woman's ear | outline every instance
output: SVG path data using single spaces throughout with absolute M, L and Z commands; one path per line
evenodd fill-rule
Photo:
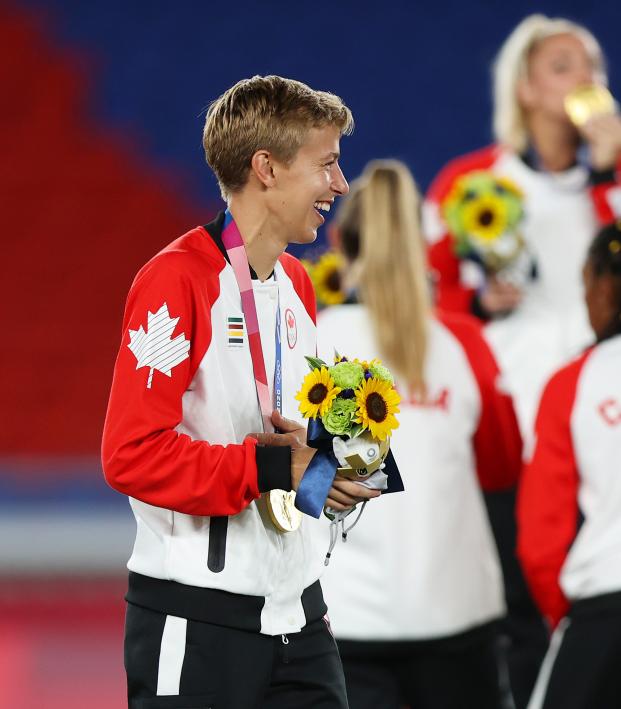
M 527 77 L 523 77 L 518 80 L 516 87 L 516 97 L 521 108 L 529 108 L 532 106 L 534 99 L 534 93 L 531 85 Z
M 273 167 L 273 159 L 270 153 L 265 150 L 259 150 L 252 155 L 251 162 L 251 171 L 262 184 L 266 188 L 274 186 L 275 178 Z

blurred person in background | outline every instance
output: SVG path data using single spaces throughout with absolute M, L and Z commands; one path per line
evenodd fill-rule
M 618 667 L 621 654 L 621 413 L 621 226 L 618 222 L 602 229 L 591 244 L 584 269 L 585 298 L 590 321 L 598 341 L 586 352 L 554 374 L 545 387 L 537 415 L 535 450 L 520 483 L 518 512 L 519 534 L 518 552 L 534 596 L 546 619 L 555 631 L 528 709 L 614 709 L 621 704 L 621 674 Z
M 298 410 L 294 395 L 306 371 L 305 354 L 315 349 L 315 302 L 312 286 L 300 262 L 283 252 L 289 242 L 313 243 L 330 205 L 349 189 L 338 162 L 340 137 L 353 127 L 351 113 L 338 97 L 277 76 L 255 77 L 237 83 L 209 106 L 203 137 L 206 158 L 217 177 L 228 208 L 207 226 L 194 228 L 160 252 L 140 270 L 129 293 L 103 437 L 102 458 L 107 482 L 128 497 L 137 521 L 137 535 L 129 567 L 125 645 L 129 707 L 175 707 L 202 706 L 345 709 L 347 704 L 340 658 L 324 617 L 326 612 L 307 524 L 285 533 L 273 524 L 267 505 L 269 491 L 296 489 L 315 451 L 305 446 L 305 428 L 281 415 L 293 417 Z M 337 510 L 378 494 L 351 481 L 335 481 L 327 503 Z M 276 348 L 280 309 L 294 321 L 296 340 L 287 348 Z M 282 372 L 282 407 L 272 413 L 276 371 Z M 254 434 L 270 416 L 278 432 Z
M 494 350 L 513 397 L 524 437 L 528 440 L 542 386 L 551 372 L 593 340 L 584 306 L 580 274 L 586 251 L 600 224 L 609 222 L 615 214 L 621 215 L 621 187 L 616 169 L 621 155 L 621 118 L 616 112 L 594 115 L 578 129 L 565 108 L 565 98 L 579 86 L 607 84 L 602 48 L 589 30 L 572 22 L 537 14 L 527 17 L 513 31 L 500 50 L 494 68 L 494 145 L 451 161 L 438 175 L 429 190 L 424 209 L 425 231 L 429 244 L 429 262 L 436 276 L 438 305 L 446 310 L 471 311 L 490 322 L 485 332 Z M 514 282 L 498 277 L 489 277 L 469 261 L 459 260 L 454 251 L 452 237 L 442 217 L 442 205 L 458 177 L 476 171 L 487 171 L 511 180 L 523 193 L 525 218 L 520 230 L 533 261 L 533 271 L 525 282 Z
M 493 122 L 496 144 L 453 160 L 439 173 L 429 190 L 423 210 L 430 264 L 435 276 L 438 305 L 447 310 L 474 313 L 487 322 L 485 333 L 503 372 L 504 384 L 514 400 L 526 450 L 531 449 L 535 411 L 542 387 L 552 372 L 570 357 L 577 354 L 594 339 L 582 298 L 581 268 L 589 245 L 599 226 L 621 213 L 621 187 L 617 170 L 621 151 L 621 118 L 614 112 L 596 114 L 578 128 L 571 120 L 564 100 L 580 86 L 605 86 L 607 79 L 601 46 L 587 29 L 570 21 L 537 14 L 525 18 L 513 31 L 501 48 L 494 67 Z M 524 218 L 518 229 L 531 259 L 531 271 L 520 278 L 494 276 L 469 260 L 456 257 L 454 237 L 442 215 L 452 189 L 462 177 L 483 172 L 511 181 L 522 193 Z M 512 495 L 488 497 L 489 510 L 497 535 L 511 608 L 508 652 L 512 684 L 518 709 L 526 704 L 545 649 L 545 631 L 526 589 L 515 556 L 515 528 Z M 483 207 L 480 212 L 481 227 L 489 227 L 490 211 Z
M 342 203 L 336 218 L 336 238 L 348 263 L 345 278 L 350 290 L 349 303 L 324 309 L 318 321 L 318 350 L 323 359 L 351 353 L 368 360 L 380 355 L 395 375 L 401 397 L 399 425 L 390 442 L 403 476 L 406 492 L 368 508 L 346 542 L 337 546 L 323 579 L 331 620 L 343 661 L 351 709 L 397 709 L 405 704 L 417 709 L 499 709 L 501 702 L 495 647 L 497 622 L 505 613 L 501 570 L 481 491 L 513 486 L 521 465 L 521 440 L 510 397 L 497 389 L 498 368 L 475 319 L 464 314 L 433 314 L 426 273 L 424 244 L 419 223 L 419 196 L 408 167 L 397 161 L 371 162 Z M 317 524 L 317 534 L 328 547 L 328 524 Z

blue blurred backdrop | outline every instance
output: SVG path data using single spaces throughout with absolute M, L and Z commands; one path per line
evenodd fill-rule
M 608 58 L 612 92 L 621 98 L 621 6 L 615 2 L 556 1 L 500 3 L 476 0 L 467 3 L 390 1 L 371 3 L 342 0 L 332 3 L 167 1 L 0 0 L 0 89 L 4 107 L 0 115 L 0 192 L 3 196 L 3 257 L 0 261 L 0 300 L 4 306 L 0 370 L 4 375 L 0 435 L 0 682 L 3 707 L 38 707 L 80 709 L 87 694 L 91 709 L 123 706 L 122 635 L 122 591 L 125 561 L 132 545 L 133 523 L 126 500 L 105 487 L 97 455 L 115 355 L 118 348 L 124 299 L 135 272 L 158 249 L 188 229 L 209 219 L 220 205 L 217 186 L 204 162 L 201 146 L 203 114 L 207 104 L 240 78 L 274 72 L 339 94 L 353 110 L 357 130 L 342 142 L 342 165 L 347 178 L 354 178 L 370 158 L 397 157 L 409 164 L 423 190 L 446 160 L 491 142 L 490 64 L 503 40 L 523 16 L 537 11 L 582 22 L 598 37 Z

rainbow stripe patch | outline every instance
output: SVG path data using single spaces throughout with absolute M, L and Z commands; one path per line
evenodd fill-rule
M 244 321 L 243 317 L 227 317 L 228 344 L 232 347 L 243 347 L 245 334 Z

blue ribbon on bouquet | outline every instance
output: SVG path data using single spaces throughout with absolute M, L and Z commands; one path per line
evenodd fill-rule
M 337 469 L 339 464 L 332 447 L 333 435 L 326 430 L 320 419 L 310 419 L 307 432 L 307 446 L 318 449 L 305 472 L 296 493 L 295 506 L 302 512 L 315 518 L 319 518 L 323 509 Z M 389 493 L 403 491 L 404 487 L 402 479 L 390 449 L 384 461 L 383 472 L 388 476 L 387 487 L 382 493 Z

